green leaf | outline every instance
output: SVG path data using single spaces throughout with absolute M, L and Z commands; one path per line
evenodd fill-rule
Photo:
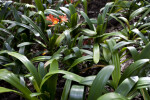
M 78 48 L 82 48 L 83 44 L 83 42 L 84 36 L 82 34 L 79 38 L 78 45 L 77 44 Z
M 9 45 L 7 42 L 4 42 L 4 44 L 5 48 L 9 51 L 13 51 L 12 47 L 11 49 L 10 43 Z
M 51 14 L 55 16 L 55 17 L 59 17 L 59 15 L 63 15 L 61 14 L 63 13 L 56 10 L 52 9 L 46 9 L 44 12 L 44 14 Z
M 41 93 L 31 93 L 30 96 L 33 97 L 39 96 L 43 94 Z
M 76 10 L 73 4 L 70 3 L 69 6 L 69 8 L 71 16 L 75 14 L 76 12 Z
M 59 36 L 56 41 L 55 43 L 58 47 L 60 44 L 63 40 L 64 38 L 65 40 L 65 34 L 63 33 L 60 35 Z
M 122 75 L 120 81 L 121 82 L 126 78 L 130 77 L 134 71 L 138 70 L 140 68 L 145 64 L 150 61 L 148 60 L 150 59 L 141 59 L 139 60 L 138 60 L 132 64 L 128 67 L 126 69 Z
M 52 56 L 38 56 L 31 59 L 32 63 L 33 62 L 46 61 L 52 58 L 50 57 Z
M 77 13 L 73 13 L 75 14 L 71 15 L 71 20 L 70 18 L 71 22 L 71 28 L 76 26 L 77 25 L 78 15 Z
M 3 32 L 8 34 L 8 35 L 12 34 L 7 30 L 2 28 L 0 28 L 0 32 L 1 30 Z M 1 34 L 1 31 L 0 33 L 2 36 L 3 34 Z M 4 34 L 4 35 L 5 35 L 6 34 Z
M 11 8 L 13 12 L 13 15 L 15 19 L 17 22 L 21 22 L 21 18 L 19 16 L 18 12 L 13 5 Z
M 94 30 L 93 24 L 92 23 L 87 15 L 82 11 L 80 12 L 81 14 L 82 15 L 89 26 L 91 30 Z
M 126 28 L 124 23 L 117 17 L 112 14 L 110 14 L 110 17 L 114 18 L 114 19 L 120 23 L 123 27 L 125 30 L 127 34 L 128 32 Z
M 112 54 L 112 62 L 109 63 L 112 64 L 115 66 L 115 69 L 112 74 L 113 84 L 114 88 L 117 88 L 121 75 L 120 61 L 118 50 L 112 51 L 115 49 L 113 49 L 116 44 L 116 41 L 113 39 L 109 39 L 111 40 L 107 40 L 107 43 L 110 50 Z
M 150 85 L 150 77 L 141 77 L 141 79 L 140 77 L 137 83 L 136 86 L 137 89 L 148 88 Z
M 0 56 L 0 60 L 6 62 L 10 62 L 12 61 L 8 58 L 4 56 Z
M 15 75 L 11 72 L 5 69 L 1 69 L 0 72 L 0 79 L 5 81 L 9 83 L 15 87 L 20 91 L 24 94 L 23 95 L 26 99 L 33 100 L 38 100 L 35 98 L 30 97 L 31 91 L 26 87 L 21 84 L 19 79 L 18 79 L 16 75 Z M 4 91 L 4 92 L 9 91 L 11 90 L 5 89 L 3 87 Z M 14 91 L 12 92 L 17 92 L 15 91 Z
M 100 59 L 100 51 L 99 44 L 97 42 L 95 45 L 94 43 L 93 52 L 93 60 L 96 65 L 99 61 Z
M 102 37 L 103 42 L 105 39 L 110 37 L 111 36 L 117 36 L 123 38 L 124 40 L 128 40 L 128 38 L 120 32 L 113 32 L 109 33 L 106 33 L 100 36 L 101 37 Z
M 150 100 L 150 97 L 148 91 L 145 89 L 140 89 L 142 95 L 144 99 L 145 100 Z
M 20 60 L 30 72 L 32 74 L 36 81 L 39 87 L 41 80 L 35 67 L 25 56 L 15 52 L 7 52 L 8 54 Z
M 80 51 L 85 53 L 91 56 L 93 55 L 93 52 L 89 51 L 91 50 L 80 49 Z
M 56 90 L 57 86 L 56 88 L 57 84 L 58 75 L 54 75 L 48 79 L 47 89 L 45 89 L 50 91 L 50 96 L 51 94 L 50 99 L 51 100 L 55 100 L 55 96 Z M 49 72 L 57 71 L 59 67 L 57 60 L 54 59 L 50 65 L 50 69 Z
M 111 53 L 108 48 L 103 47 L 103 54 L 104 58 L 108 63 L 110 61 L 111 57 Z
M 68 71 L 78 64 L 86 60 L 88 60 L 94 58 L 91 56 L 84 56 L 82 57 L 81 57 L 75 60 L 71 66 L 69 67 Z
M 73 85 L 70 91 L 69 100 L 84 100 L 84 86 L 74 85 Z
M 130 77 L 132 78 L 128 78 L 126 79 L 119 85 L 115 91 L 115 92 L 120 94 L 124 96 L 128 96 L 127 95 L 136 83 L 138 80 L 136 78 L 138 77 L 133 78 L 135 77 Z
M 40 11 L 44 12 L 44 8 L 42 4 L 41 0 L 34 0 L 35 3 L 38 10 L 39 11 Z
M 103 92 L 104 87 L 106 84 L 108 80 L 114 69 L 114 66 L 112 65 L 108 65 L 110 66 L 106 66 L 101 70 L 100 71 L 97 75 L 93 82 L 91 87 L 89 91 L 88 100 L 97 100 L 98 97 L 102 95 L 102 90 Z M 110 100 L 108 99 L 102 99 L 105 100 Z
M 46 72 L 44 68 L 44 63 L 40 62 L 38 66 L 38 72 L 41 79 L 46 75 Z
M 140 25 L 138 29 L 141 30 L 142 28 L 149 27 L 150 25 L 150 23 L 147 23 Z
M 71 80 L 66 80 L 66 81 L 63 91 L 61 98 L 61 100 L 68 100 L 68 97 L 71 86 Z
M 84 78 L 80 83 L 81 84 L 89 86 L 91 86 L 96 76 L 88 76 Z
M 41 26 L 43 30 L 46 28 L 46 23 L 45 22 L 46 18 L 43 12 L 41 11 L 39 11 L 35 13 L 35 15 L 39 15 L 41 19 Z
M 32 28 L 32 27 L 25 24 L 14 21 L 8 20 L 2 20 L 2 22 L 7 23 L 13 24 L 14 26 L 13 27 L 17 25 L 32 31 L 34 34 L 34 35 L 38 37 L 39 35 L 39 33 Z
M 68 45 L 69 48 L 71 48 L 71 44 L 70 40 L 71 42 L 71 37 L 70 32 L 72 31 L 69 30 L 68 30 L 64 31 L 64 32 L 66 39 L 66 41 Z
M 87 15 L 87 9 L 88 3 L 87 5 L 87 0 L 82 0 L 84 8 L 84 11 Z
M 28 42 L 25 42 L 18 44 L 17 47 L 21 47 L 33 44 L 34 44 L 36 43 Z
M 130 17 L 129 18 L 130 21 L 137 16 L 149 8 L 146 7 L 142 7 L 138 9 L 131 13 Z
M 139 54 L 135 47 L 129 46 L 131 47 L 126 47 L 130 52 L 132 56 L 132 57 L 134 60 L 134 61 L 138 60 L 138 56 Z
M 150 41 L 146 46 L 141 52 L 138 56 L 138 59 L 150 59 L 150 54 L 149 56 L 150 52 Z
M 88 36 L 95 36 L 97 33 L 96 32 L 89 29 L 83 29 L 80 31 L 84 32 L 82 33 Z
M 70 38 L 65 36 L 68 34 L 71 34 L 69 33 L 73 30 L 70 29 L 68 29 L 64 31 L 57 39 L 55 43 L 58 47 L 59 46 L 61 42 L 65 39 L 65 37 L 69 39 Z
M 60 8 L 64 13 L 65 11 L 65 13 L 68 17 L 69 19 L 71 15 L 70 13 L 70 10 L 68 8 L 64 7 L 60 7 Z
M 133 32 L 140 36 L 144 43 L 147 44 L 149 42 L 147 38 L 137 29 L 133 29 L 132 32 Z
M 70 54 L 64 57 L 64 61 L 68 60 L 77 56 L 74 54 Z
M 36 39 L 32 39 L 35 41 L 45 48 L 46 48 L 46 45 L 40 41 Z
M 21 95 L 21 93 L 17 91 L 3 87 L 0 87 L 0 93 L 10 92 L 14 92 Z
M 102 17 L 102 25 L 105 21 L 105 19 L 108 12 L 109 14 L 109 8 L 112 6 L 113 2 L 110 2 L 106 3 L 106 4 L 103 10 Z
M 45 35 L 39 27 L 28 17 L 24 15 L 22 15 L 22 18 L 26 21 L 38 32 L 39 32 L 40 36 L 45 42 L 45 43 L 49 44 L 49 43 Z
M 141 22 L 143 19 L 144 18 L 149 15 L 146 14 L 149 14 L 150 10 L 149 8 L 140 18 L 136 24 L 135 26 L 136 28 L 140 21 Z
M 130 31 L 130 25 L 128 20 L 124 17 L 117 17 L 120 19 L 124 21 L 127 25 Z
M 121 48 L 122 47 L 126 45 L 132 44 L 136 43 L 132 41 L 130 42 L 122 41 L 118 43 L 113 47 L 113 51 L 117 51 L 116 50 Z
M 77 47 L 73 47 L 72 49 L 75 53 L 76 57 L 81 57 L 82 55 L 80 49 Z
M 121 95 L 117 93 L 113 92 L 111 93 L 109 93 L 105 94 L 97 99 L 98 100 L 128 100 L 128 99 Z
M 59 0 L 55 6 L 55 8 L 57 11 L 63 2 L 63 0 Z
M 62 70 L 55 70 L 57 71 L 52 71 L 46 74 L 43 79 L 41 83 L 40 89 L 41 88 L 42 88 L 44 83 L 50 78 L 54 75 L 57 74 L 64 74 L 65 75 L 64 78 L 75 81 L 76 82 L 81 82 L 82 79 L 83 81 L 83 77 L 80 76 L 70 72 Z

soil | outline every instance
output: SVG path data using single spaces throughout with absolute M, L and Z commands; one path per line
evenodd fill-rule
M 94 18 L 97 17 L 100 12 L 100 9 L 105 6 L 105 4 L 113 0 L 90 0 L 90 2 L 88 2 L 88 15 L 90 18 Z

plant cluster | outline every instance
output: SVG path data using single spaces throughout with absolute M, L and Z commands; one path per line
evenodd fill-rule
M 61 100 L 131 100 L 140 95 L 145 100 L 150 100 L 150 50 L 150 0 L 113 0 L 105 5 L 105 7 L 101 8 L 97 18 L 93 19 L 88 17 L 87 12 L 87 8 L 88 0 L 33 0 L 36 5 L 25 3 L 8 1 L 0 2 L 0 76 L 0 83 L 6 81 L 17 89 L 10 89 L 6 87 L 0 87 L 0 93 L 10 92 L 14 92 L 19 95 L 28 100 L 55 100 L 57 87 L 60 83 L 60 79 L 64 81 L 63 91 L 60 97 Z M 122 28 L 120 30 L 107 33 L 108 24 L 113 20 L 117 21 Z M 133 61 L 124 70 L 122 70 L 122 64 L 129 61 Z M 96 70 L 99 72 L 95 75 L 87 73 L 90 71 Z M 78 9 L 82 5 L 83 10 Z M 31 85 L 35 90 L 31 90 Z M 101 70 L 97 70 L 100 66 Z

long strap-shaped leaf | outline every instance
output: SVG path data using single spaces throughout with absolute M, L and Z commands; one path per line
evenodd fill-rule
M 38 8 L 38 11 L 44 11 L 44 8 L 42 4 L 41 0 L 34 0 L 35 3 L 37 8 Z
M 87 55 L 89 56 L 84 56 L 79 58 L 75 60 L 71 66 L 69 67 L 68 71 L 72 69 L 73 67 L 82 62 L 86 60 L 92 59 L 94 57 Z
M 81 30 L 83 33 L 84 34 L 87 36 L 94 36 L 98 33 L 94 31 L 89 29 L 83 29 Z
M 137 89 L 145 88 L 148 88 L 150 85 L 150 77 L 142 77 L 140 78 L 139 79 L 137 83 L 136 86 Z
M 121 82 L 126 78 L 130 77 L 134 71 L 135 71 L 139 68 L 140 68 L 145 64 L 150 61 L 148 60 L 150 59 L 141 59 L 132 64 L 126 69 L 121 77 L 120 82 Z
M 101 38 L 102 36 L 102 40 L 106 40 L 104 39 L 108 38 L 112 36 L 116 36 L 120 37 L 125 40 L 129 40 L 128 39 L 125 34 L 124 36 L 124 33 L 118 32 L 117 32 L 113 32 L 109 33 L 106 33 L 100 36 Z
M 138 56 L 138 59 L 150 59 L 150 54 L 149 56 L 150 52 L 150 41 L 146 46 L 141 52 Z
M 108 40 L 107 43 L 110 50 L 112 54 L 112 63 L 115 67 L 115 71 L 114 69 L 112 76 L 114 88 L 116 88 L 118 85 L 121 75 L 120 61 L 119 55 L 117 50 L 113 51 L 113 49 L 116 44 L 115 40 L 111 39 L 112 40 Z M 110 64 L 111 64 L 111 63 L 110 62 Z
M 82 2 L 84 7 L 84 11 L 87 15 L 87 7 L 88 9 L 87 5 L 88 7 L 87 0 L 82 0 Z
M 69 8 L 71 16 L 76 13 L 76 9 L 73 4 L 70 3 L 69 6 Z
M 150 100 L 150 97 L 148 91 L 144 88 L 145 89 L 140 89 L 142 95 L 144 99 L 145 100 Z
M 122 41 L 118 43 L 113 47 L 113 51 L 114 51 L 126 45 L 132 44 L 136 43 L 133 41 L 129 42 L 131 41 L 128 42 Z
M 150 85 L 150 77 L 142 77 L 138 79 L 138 81 L 132 90 L 130 94 L 135 93 L 136 90 L 137 92 L 137 89 L 140 89 L 140 91 L 144 99 L 145 100 L 149 100 L 150 98 L 149 94 L 147 92 L 146 87 L 147 89 Z
M 96 76 L 88 76 L 84 78 L 80 83 L 81 84 L 89 86 L 91 86 Z
M 64 78 L 75 81 L 75 82 L 79 82 L 80 83 L 84 78 L 78 75 L 67 71 L 61 70 L 54 70 L 56 71 L 52 71 L 46 74 L 41 83 L 40 89 L 41 87 L 42 89 L 42 87 L 49 78 L 56 74 L 64 74 L 65 75 Z
M 133 32 L 140 36 L 141 40 L 142 39 L 145 44 L 147 44 L 149 42 L 147 38 L 137 29 L 133 29 L 132 32 Z
M 93 49 L 93 60 L 96 65 L 99 61 L 100 59 L 100 53 L 99 44 L 97 43 L 95 43 Z
M 70 93 L 69 100 L 84 100 L 84 86 L 74 85 L 73 85 L 70 91 Z
M 60 7 L 60 11 L 61 9 L 68 17 L 69 19 L 71 15 L 70 13 L 70 10 L 68 8 L 64 7 Z
M 117 93 L 113 92 L 114 93 L 108 93 L 98 98 L 97 100 L 128 100 L 128 99 L 121 95 Z M 93 100 L 94 100 L 94 99 L 93 98 Z
M 81 14 L 82 15 L 89 26 L 91 30 L 94 30 L 93 24 L 92 23 L 87 15 L 82 11 L 80 12 Z
M 98 97 L 102 95 L 102 90 L 103 92 L 104 87 L 106 84 L 108 80 L 114 69 L 114 66 L 113 65 L 109 65 L 109 66 L 104 67 L 98 74 L 93 82 L 89 92 L 88 100 L 97 100 Z M 105 100 L 109 100 L 107 99 L 102 99 Z
M 0 87 L 0 93 L 13 92 L 14 92 L 18 94 L 22 95 L 20 92 L 10 89 L 4 87 Z
M 39 32 L 41 38 L 48 44 L 49 44 L 49 43 L 46 37 L 40 28 L 28 17 L 24 15 L 22 15 L 22 18 L 25 20 L 30 24 L 31 24 L 32 27 L 38 32 Z
M 63 91 L 61 98 L 61 100 L 68 100 L 68 97 L 71 85 L 71 80 L 66 80 L 66 81 Z
M 41 17 L 42 25 L 43 26 L 41 26 L 43 30 L 46 28 L 45 25 L 46 27 L 45 22 L 46 18 L 43 12 L 41 11 L 37 11 L 39 12 L 35 13 L 35 15 L 39 15 Z
M 47 86 L 50 91 L 50 100 L 55 100 L 55 95 L 57 83 L 58 75 L 56 74 L 57 75 L 53 75 L 50 79 L 49 77 L 48 83 L 50 84 L 47 84 Z M 49 72 L 57 71 L 58 69 L 58 64 L 57 60 L 54 59 L 50 65 L 50 71 Z
M 132 57 L 134 60 L 134 61 L 138 60 L 138 56 L 139 54 L 136 48 L 131 46 L 127 47 L 126 47 L 130 52 L 132 56 Z
M 123 81 L 117 88 L 115 91 L 115 92 L 120 94 L 124 96 L 128 96 L 127 95 L 136 83 L 137 83 L 138 79 L 137 77 L 130 77 L 132 78 L 128 78 Z
M 142 7 L 138 9 L 131 13 L 130 18 L 129 16 L 129 20 L 131 20 L 143 12 L 149 8 L 146 7 Z
M 35 35 L 36 36 L 40 36 L 38 32 L 34 30 L 31 26 L 28 26 L 25 24 L 14 21 L 8 20 L 3 20 L 1 21 L 5 23 L 9 23 L 15 26 L 12 27 L 15 27 L 17 25 L 23 27 L 32 31 Z
M 15 52 L 7 52 L 8 54 L 20 60 L 30 72 L 32 74 L 36 81 L 38 85 L 39 87 L 40 85 L 41 80 L 37 71 L 35 67 L 25 56 Z
M 32 92 L 26 87 L 21 84 L 19 80 L 13 73 L 8 71 L 9 70 L 3 69 L 1 69 L 0 72 L 0 79 L 5 81 L 9 83 L 15 87 L 22 92 L 24 97 L 29 100 L 38 100 L 35 98 L 31 98 L 30 95 Z M 3 89 L 5 88 L 0 88 L 4 90 L 2 91 L 1 89 L 1 92 L 16 92 L 16 91 L 5 89 L 7 88 Z M 19 93 L 18 91 L 17 93 Z

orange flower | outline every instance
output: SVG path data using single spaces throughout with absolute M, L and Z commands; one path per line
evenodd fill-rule
M 48 14 L 50 15 L 46 17 L 47 19 L 45 20 L 51 21 L 53 21 L 51 20 L 55 17 L 51 14 Z
M 62 16 L 64 15 L 58 17 L 61 19 L 61 22 L 67 22 L 68 20 L 67 16 L 66 15 Z
M 65 0 L 64 3 L 67 4 L 69 3 Z M 75 2 L 73 1 L 75 0 L 71 0 L 71 3 Z
M 55 18 L 53 15 L 49 14 L 49 17 L 48 15 L 46 20 L 53 22 L 52 23 L 52 25 L 48 25 L 49 27 L 53 26 L 59 22 L 59 19 Z
M 47 52 L 47 49 L 44 49 L 44 52 L 42 54 L 43 56 L 47 54 L 48 50 Z

